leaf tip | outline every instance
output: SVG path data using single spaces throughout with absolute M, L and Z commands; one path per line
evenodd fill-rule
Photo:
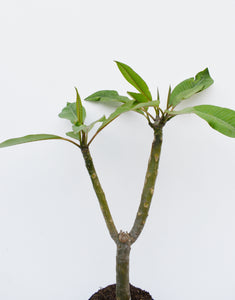
M 114 60 L 114 61 L 116 64 L 119 69 L 120 67 L 124 64 L 118 61 Z
M 76 92 L 77 97 L 79 97 L 80 99 L 79 93 L 77 87 L 74 87 L 74 88 Z

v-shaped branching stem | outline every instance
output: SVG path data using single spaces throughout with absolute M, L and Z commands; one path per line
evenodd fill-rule
M 110 234 L 117 246 L 116 267 L 116 300 L 131 300 L 129 281 L 129 257 L 131 246 L 138 238 L 142 231 L 146 221 L 150 207 L 157 175 L 162 142 L 162 129 L 165 123 L 165 120 L 159 118 L 156 122 L 150 124 L 154 131 L 154 139 L 153 141 L 149 160 L 143 189 L 140 203 L 134 224 L 130 232 L 122 232 L 118 233 L 111 215 L 105 195 L 97 175 L 89 149 L 89 147 L 86 142 L 82 143 L 80 147 L 85 161 L 86 166 L 99 202 L 106 224 Z

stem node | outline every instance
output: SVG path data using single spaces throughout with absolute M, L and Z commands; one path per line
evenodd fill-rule
M 120 231 L 119 236 L 119 241 L 122 243 L 126 243 L 130 242 L 130 237 L 128 232 L 126 232 Z

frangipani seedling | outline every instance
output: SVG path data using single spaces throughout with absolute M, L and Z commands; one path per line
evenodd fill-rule
M 129 281 L 129 256 L 132 244 L 137 240 L 143 229 L 148 215 L 153 195 L 157 175 L 162 143 L 162 131 L 165 124 L 178 115 L 193 113 L 206 121 L 212 128 L 229 137 L 235 137 L 235 111 L 230 109 L 211 105 L 199 105 L 179 110 L 175 109 L 181 102 L 202 91 L 213 84 L 213 80 L 210 76 L 208 69 L 201 71 L 194 77 L 187 79 L 180 83 L 171 91 L 171 86 L 169 89 L 166 108 L 160 108 L 160 98 L 158 92 L 157 99 L 153 99 L 152 95 L 145 81 L 131 68 L 126 64 L 116 61 L 117 66 L 124 77 L 136 90 L 127 93 L 129 97 L 120 95 L 115 90 L 104 90 L 96 92 L 84 99 L 91 102 L 117 103 L 118 107 L 108 117 L 102 116 L 90 124 L 86 124 L 86 112 L 77 89 L 76 90 L 76 101 L 72 103 L 68 103 L 58 116 L 68 120 L 72 123 L 72 130 L 66 133 L 67 138 L 51 134 L 35 134 L 7 140 L 0 144 L 0 148 L 36 141 L 44 140 L 59 139 L 72 143 L 81 150 L 93 187 L 98 199 L 102 213 L 110 235 L 117 247 L 116 266 L 116 300 L 131 300 Z M 133 226 L 129 232 L 118 231 L 116 227 L 109 208 L 104 191 L 101 186 L 90 152 L 89 146 L 103 129 L 122 114 L 130 111 L 137 112 L 140 116 L 145 118 L 149 125 L 153 130 L 153 140 L 144 183 L 139 206 Z M 99 123 L 98 129 L 91 136 L 91 130 Z

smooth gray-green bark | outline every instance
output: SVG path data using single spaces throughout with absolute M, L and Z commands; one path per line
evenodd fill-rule
M 162 128 L 165 124 L 161 122 L 163 120 L 158 120 L 158 122 L 152 124 L 154 131 L 154 139 L 153 141 L 149 160 L 143 189 L 140 203 L 134 224 L 130 232 L 122 232 L 118 233 L 113 221 L 105 196 L 97 175 L 89 149 L 86 143 L 81 145 L 81 149 L 87 169 L 89 174 L 101 208 L 109 232 L 117 247 L 116 262 L 116 300 L 131 300 L 129 278 L 129 259 L 131 246 L 137 239 L 141 233 L 145 224 L 148 214 L 154 190 L 157 175 L 162 142 Z
M 141 197 L 141 201 L 139 207 L 134 224 L 130 232 L 131 243 L 134 243 L 142 231 L 146 221 L 150 207 L 155 185 L 157 175 L 162 143 L 162 126 L 160 123 L 154 130 L 154 139 L 152 145 L 150 156 L 143 189 Z
M 118 240 L 118 233 L 113 221 L 113 219 L 109 209 L 105 195 L 97 175 L 93 162 L 89 149 L 87 145 L 81 145 L 81 150 L 85 161 L 86 167 L 90 176 L 93 186 L 100 205 L 101 210 L 103 214 L 107 227 L 109 231 L 110 235 L 115 242 L 116 244 Z
M 131 299 L 129 282 L 129 257 L 131 248 L 130 245 L 130 238 L 128 233 L 120 232 L 119 237 L 117 244 L 116 266 L 116 300 L 129 300 Z

